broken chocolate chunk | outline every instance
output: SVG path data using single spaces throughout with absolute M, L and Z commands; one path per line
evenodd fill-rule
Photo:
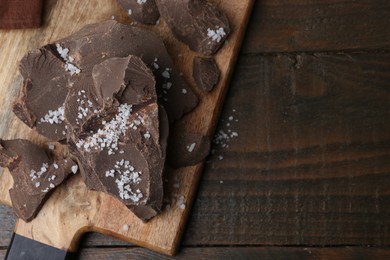
M 160 16 L 155 0 L 117 0 L 117 1 L 121 6 L 124 9 L 128 12 L 129 16 L 133 18 L 134 20 L 143 24 L 154 25 L 158 20 Z
M 33 143 L 27 140 L 18 139 L 12 140 L 0 140 L 0 166 L 8 168 L 13 178 L 14 183 L 9 192 L 15 215 L 25 221 L 30 221 L 38 214 L 39 210 L 52 192 L 59 185 L 67 178 L 69 174 L 77 172 L 77 165 L 64 154 L 60 155 L 52 153 Z
M 220 72 L 213 58 L 209 58 L 195 57 L 193 61 L 193 71 L 192 75 L 196 83 L 201 89 L 205 91 L 210 92 L 218 82 L 220 76 Z
M 168 120 L 164 109 L 157 104 L 157 98 L 153 73 L 140 58 L 131 55 L 124 58 L 110 58 L 94 66 L 92 70 L 92 77 L 85 81 L 76 82 L 73 87 L 78 94 L 67 96 L 65 116 L 69 129 L 78 129 L 71 132 L 69 141 L 72 152 L 79 161 L 80 169 L 82 175 L 88 188 L 108 193 L 120 200 L 140 218 L 145 221 L 156 215 L 161 210 L 163 194 L 162 177 L 165 161 L 166 142 L 168 135 Z M 95 102 L 82 117 L 83 121 L 78 121 L 80 113 L 79 108 L 84 97 L 88 99 L 82 103 L 87 105 L 90 98 Z
M 161 39 L 152 32 L 127 25 L 120 24 L 112 20 L 101 23 L 86 26 L 76 33 L 57 42 L 63 48 L 69 49 L 69 55 L 74 58 L 71 63 L 81 71 L 78 76 L 82 77 L 91 75 L 93 67 L 98 64 L 109 58 L 117 57 L 122 58 L 131 55 L 135 55 L 141 58 L 143 62 L 149 66 L 152 70 L 156 81 L 156 86 L 159 103 L 163 105 L 168 115 L 170 123 L 180 118 L 186 113 L 191 111 L 198 104 L 198 99 L 189 86 L 182 78 L 179 71 L 175 67 Z
M 219 10 L 216 6 L 201 0 L 157 0 L 157 5 L 160 13 L 174 34 L 178 39 L 186 44 L 193 50 L 201 53 L 205 55 L 212 55 L 219 49 L 230 32 L 229 22 L 225 14 Z
M 199 134 L 189 133 L 181 133 L 179 134 L 173 134 L 170 139 L 168 150 L 168 159 L 169 165 L 175 168 L 190 166 L 194 165 L 202 161 L 206 158 L 209 153 L 210 149 L 210 141 L 208 137 Z
M 31 128 L 36 129 L 38 133 L 52 140 L 57 141 L 65 139 L 64 106 L 64 102 L 69 90 L 66 86 L 68 85 L 70 75 L 64 72 L 65 63 L 49 50 L 45 48 L 34 50 L 25 55 L 21 61 L 19 68 L 24 80 L 17 97 L 13 105 L 13 112 L 26 124 Z

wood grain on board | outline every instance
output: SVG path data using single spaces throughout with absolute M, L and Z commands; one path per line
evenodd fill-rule
M 114 236 L 169 255 L 174 254 L 179 244 L 203 168 L 202 163 L 198 165 L 175 170 L 168 170 L 166 192 L 170 207 L 146 224 L 134 216 L 125 206 L 109 195 L 88 190 L 79 176 L 73 177 L 55 191 L 40 212 L 36 219 L 29 223 L 18 221 L 15 227 L 19 234 L 62 249 L 76 250 L 80 236 L 86 231 L 95 231 Z M 0 122 L 0 136 L 4 138 L 25 137 L 39 143 L 44 140 L 35 134 L 19 121 L 10 111 L 12 100 L 21 82 L 17 67 L 18 62 L 27 51 L 75 32 L 86 24 L 107 20 L 114 15 L 118 21 L 130 22 L 126 12 L 119 10 L 115 1 L 78 1 L 52 0 L 46 2 L 46 25 L 38 30 L 0 31 L 0 56 L 6 58 L 0 60 L 0 77 L 3 83 L 0 87 Z M 229 1 L 215 0 L 214 2 L 228 15 L 232 30 L 227 42 L 215 57 L 221 72 L 221 78 L 215 90 L 209 94 L 199 93 L 201 101 L 198 107 L 174 126 L 182 131 L 195 132 L 212 136 L 238 52 L 242 40 L 253 2 L 252 0 L 240 1 Z M 154 31 L 158 32 L 166 44 L 169 52 L 189 83 L 195 88 L 191 75 L 191 60 L 195 54 L 182 44 L 176 41 L 162 21 Z M 0 201 L 9 205 L 8 189 L 12 183 L 9 174 L 5 169 L 0 180 L 1 186 Z M 174 196 L 184 196 L 185 209 L 179 209 Z M 123 229 L 124 225 L 130 226 L 128 232 Z M 179 188 L 173 188 L 174 184 L 178 184 Z

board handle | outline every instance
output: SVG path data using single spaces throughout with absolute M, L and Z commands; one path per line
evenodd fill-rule
M 62 250 L 42 243 L 20 235 L 13 233 L 13 235 L 4 260 L 43 260 L 41 259 L 50 260 L 62 260 L 64 259 L 69 260 L 76 259 L 76 253 L 71 252 Z

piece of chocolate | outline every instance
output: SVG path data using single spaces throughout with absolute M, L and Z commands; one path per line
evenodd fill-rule
M 24 80 L 17 97 L 13 105 L 13 112 L 26 124 L 31 128 L 36 129 L 38 133 L 54 141 L 59 141 L 66 138 L 64 118 L 64 102 L 69 90 L 66 86 L 68 85 L 71 75 L 65 72 L 65 63 L 55 55 L 48 49 L 42 48 L 31 51 L 22 58 L 19 68 Z
M 94 66 L 92 70 L 92 76 L 84 81 L 76 82 L 73 87 L 75 94 L 70 93 L 65 103 L 65 117 L 69 129 L 74 129 L 68 137 L 72 152 L 79 161 L 82 175 L 88 188 L 108 193 L 119 199 L 140 218 L 145 221 L 156 215 L 161 209 L 163 196 L 162 175 L 164 169 L 165 159 L 166 140 L 168 136 L 168 121 L 164 109 L 157 104 L 157 100 L 154 77 L 150 69 L 138 57 L 130 55 L 124 58 L 110 58 Z M 87 110 L 80 109 L 84 104 L 92 104 Z
M 152 70 L 155 77 L 159 103 L 163 105 L 168 115 L 169 121 L 172 122 L 180 118 L 186 113 L 191 111 L 198 104 L 198 99 L 189 86 L 182 78 L 179 71 L 176 70 L 172 61 L 161 39 L 152 32 L 127 25 L 120 24 L 115 21 L 110 20 L 103 23 L 88 25 L 76 33 L 55 43 L 63 48 L 69 49 L 69 55 L 74 58 L 71 63 L 81 71 L 79 77 L 89 77 L 94 66 L 109 58 L 118 57 L 126 57 L 129 55 L 135 55 L 141 58 Z
M 125 9 L 128 13 L 134 20 L 143 24 L 152 25 L 156 24 L 160 16 L 155 0 L 117 0 L 117 1 L 123 9 Z
M 220 72 L 213 58 L 209 58 L 195 57 L 193 61 L 193 69 L 192 76 L 194 79 L 197 85 L 203 90 L 207 92 L 210 92 L 218 82 L 220 76 Z
M 78 166 L 69 158 L 65 154 L 59 155 L 45 149 L 27 140 L 18 139 L 12 140 L 0 140 L 0 167 L 6 167 L 9 169 L 14 181 L 13 187 L 9 190 L 13 209 L 16 216 L 27 222 L 31 220 L 37 215 L 45 200 L 49 198 L 50 193 L 67 178 L 69 174 L 77 172 Z
M 208 137 L 199 134 L 191 133 L 182 133 L 178 134 L 174 134 L 170 137 L 168 149 L 168 164 L 174 168 L 176 168 L 194 165 L 202 161 L 206 158 L 209 153 L 210 149 L 210 141 Z
M 193 50 L 201 53 L 205 55 L 212 55 L 219 49 L 230 32 L 230 28 L 228 20 L 225 14 L 219 10 L 216 6 L 201 0 L 157 0 L 157 4 L 160 14 L 164 19 L 174 34 L 178 39 L 186 44 Z

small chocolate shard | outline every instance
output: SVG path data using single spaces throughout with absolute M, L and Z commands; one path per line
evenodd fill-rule
M 62 183 L 77 166 L 66 154 L 60 155 L 52 153 L 33 143 L 27 140 L 20 139 L 10 140 L 0 140 L 0 167 L 6 167 L 9 169 L 14 181 L 13 187 L 9 191 L 15 215 L 27 222 L 31 220 L 38 214 L 39 210 L 56 187 Z
M 205 159 L 209 153 L 210 149 L 210 141 L 208 137 L 199 134 L 191 133 L 182 133 L 178 134 L 173 134 L 170 139 L 168 150 L 168 161 L 169 165 L 175 168 L 190 166 L 195 165 Z
M 152 25 L 156 24 L 160 16 L 155 0 L 117 0 L 121 7 L 127 11 L 130 17 L 131 17 L 136 21 L 143 24 Z
M 186 44 L 193 50 L 208 56 L 214 54 L 221 46 L 229 34 L 230 30 L 229 22 L 225 14 L 219 10 L 216 6 L 201 0 L 157 0 L 157 5 L 160 13 L 174 34 L 178 39 Z
M 220 72 L 213 58 L 209 58 L 195 57 L 193 61 L 193 71 L 192 75 L 197 85 L 203 90 L 207 92 L 210 92 L 217 84 L 219 80 L 220 74 Z
M 72 153 L 79 161 L 80 171 L 88 188 L 105 192 L 119 199 L 141 219 L 147 221 L 161 210 L 163 194 L 162 177 L 165 161 L 166 140 L 168 136 L 168 120 L 164 109 L 157 104 L 157 98 L 153 73 L 140 58 L 131 55 L 124 58 L 110 58 L 94 66 L 92 70 L 92 78 L 87 81 L 76 82 L 73 87 L 79 93 L 96 101 L 96 107 L 87 112 L 87 117 L 82 121 L 77 121 L 78 115 L 73 112 L 74 108 L 81 105 L 78 95 L 69 95 L 66 101 L 65 117 L 69 129 L 79 129 L 68 135 Z
M 41 48 L 32 51 L 25 55 L 21 61 L 19 68 L 24 80 L 17 97 L 13 105 L 13 112 L 26 124 L 31 128 L 36 129 L 37 132 L 51 140 L 58 141 L 65 139 L 64 109 L 63 105 L 68 92 L 67 84 L 69 75 L 65 73 L 64 64 L 60 59 L 49 50 L 45 48 Z

